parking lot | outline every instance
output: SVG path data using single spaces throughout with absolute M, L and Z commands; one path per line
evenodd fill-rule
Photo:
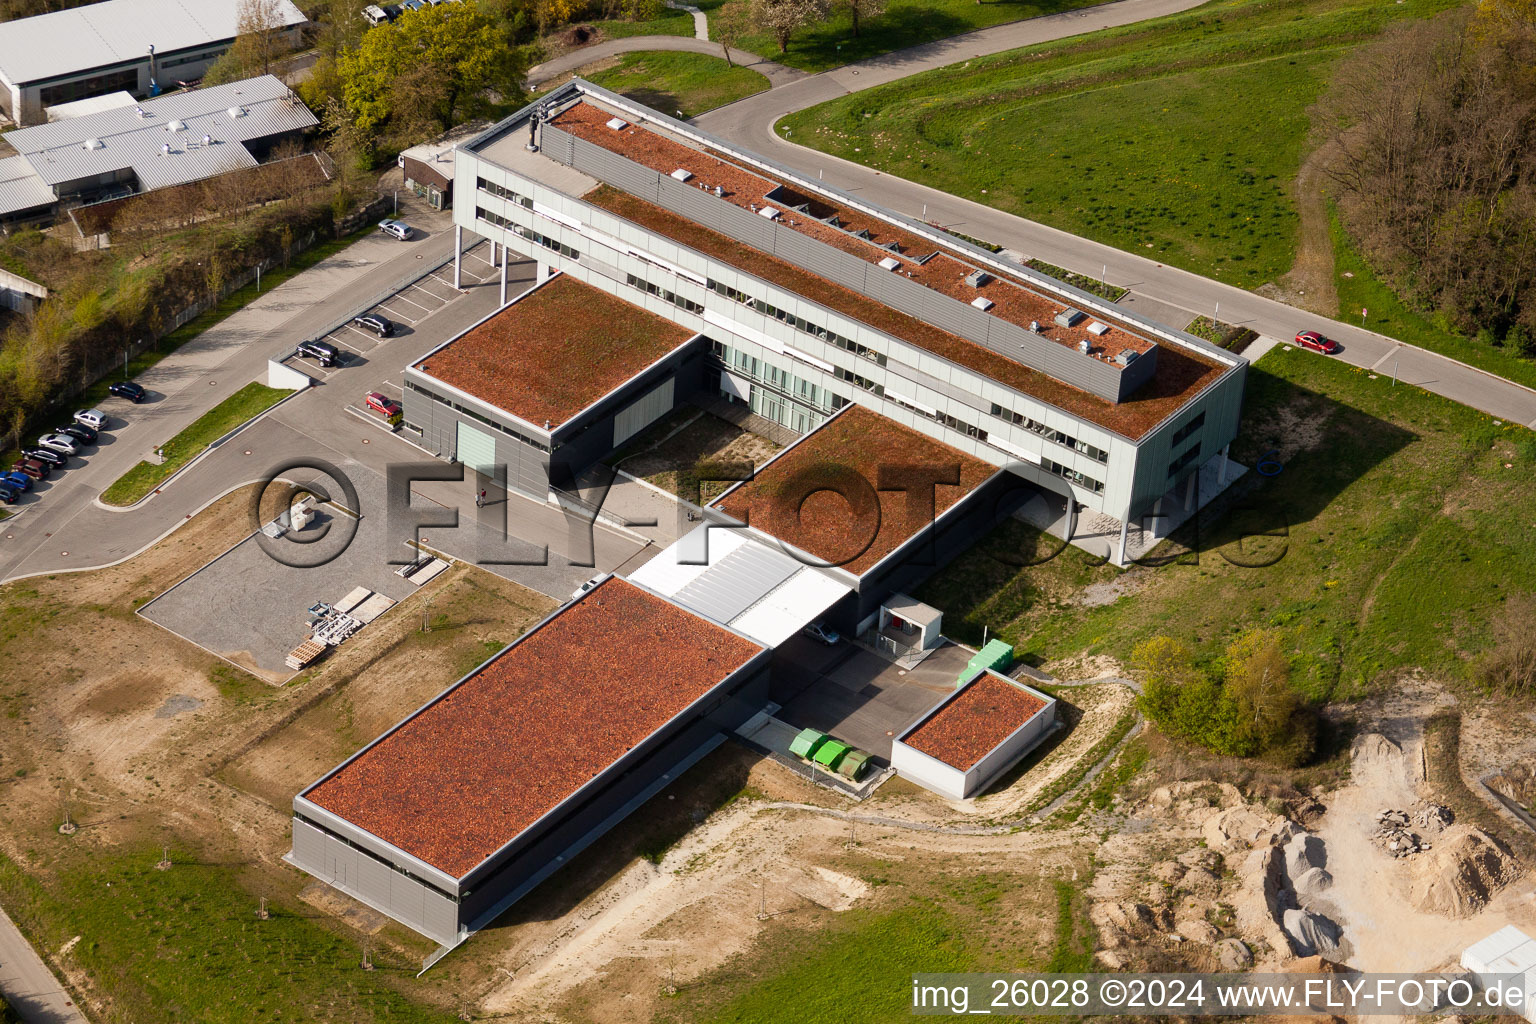
M 80 440 L 74 453 L 54 452 L 65 459 L 62 465 L 51 468 L 46 479 L 27 478 L 29 482 L 25 490 L 21 490 L 14 482 L 0 479 L 0 485 L 15 495 L 16 501 L 3 507 L 13 515 L 21 513 L 41 501 L 60 483 L 70 470 L 78 468 L 94 455 L 115 443 L 114 428 L 120 428 L 133 413 L 136 404 L 126 399 L 113 396 L 103 399 L 98 408 L 107 418 L 98 430 L 96 439 L 88 443 Z M 52 422 L 51 427 L 25 439 L 22 450 L 39 448 L 39 438 L 57 433 L 58 429 L 70 424 L 70 413 L 60 413 Z M 0 466 L 0 477 L 10 477 L 21 472 L 8 462 Z M 145 402 L 155 401 L 158 396 L 151 394 L 146 397 Z
M 368 329 L 349 322 L 316 339 L 339 349 L 342 362 L 325 368 L 313 357 L 293 354 L 284 360 L 286 364 L 320 380 L 326 380 L 344 366 L 351 366 L 372 358 L 375 350 L 403 338 L 410 338 L 423 321 L 463 297 L 469 287 L 493 282 L 499 278 L 500 270 L 491 264 L 490 243 L 482 240 L 465 251 L 462 258 L 462 289 L 454 289 L 452 264 L 446 264 L 399 290 L 361 315 L 383 317 L 395 325 L 391 337 L 382 338 Z M 399 400 L 398 392 L 390 396 Z

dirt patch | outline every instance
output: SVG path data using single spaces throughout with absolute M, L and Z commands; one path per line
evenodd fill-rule
M 1333 143 L 1329 142 L 1309 154 L 1299 169 L 1294 186 L 1295 201 L 1300 223 L 1297 235 L 1297 255 L 1291 270 L 1277 280 L 1255 289 L 1258 294 L 1329 317 L 1337 316 L 1339 310 L 1333 251 L 1326 197 L 1323 188 L 1326 178 L 1324 168 L 1332 156 Z
M 1321 447 L 1328 433 L 1328 408 L 1323 399 L 1299 396 L 1284 405 L 1276 408 L 1268 418 L 1249 425 L 1253 437 L 1265 439 L 1262 443 L 1270 445 L 1278 453 L 1275 457 L 1282 462 L 1289 462 L 1298 453 L 1312 451 Z

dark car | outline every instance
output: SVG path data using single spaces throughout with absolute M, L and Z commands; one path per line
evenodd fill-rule
M 147 393 L 141 385 L 131 381 L 119 381 L 109 385 L 109 393 L 117 396 L 126 398 L 137 404 L 145 398 Z
M 51 473 L 52 468 L 50 464 L 27 458 L 23 458 L 16 461 L 12 467 L 12 471 L 22 473 L 35 480 L 46 480 Z
M 387 318 L 377 314 L 367 314 L 355 318 L 352 324 L 361 329 L 370 331 L 381 338 L 391 337 L 395 330 L 395 324 Z
M 314 358 L 323 367 L 329 367 L 335 365 L 340 360 L 340 350 L 335 346 L 322 341 L 315 340 L 302 343 L 297 347 L 296 356 Z
M 0 484 L 0 503 L 9 505 L 16 503 L 20 496 L 19 492 L 3 484 Z
M 1334 341 L 1315 331 L 1304 331 L 1298 333 L 1295 340 L 1298 345 L 1326 354 L 1333 354 L 1339 351 L 1340 346 Z
M 55 432 L 69 436 L 74 438 L 84 445 L 92 445 L 96 443 L 99 436 L 97 431 L 83 424 L 77 423 L 57 427 Z
M 42 447 L 23 448 L 21 453 L 23 457 L 29 459 L 45 463 L 54 468 L 64 468 L 68 463 L 68 456 Z
M 33 481 L 31 477 L 19 471 L 0 473 L 0 485 L 7 486 L 20 492 L 29 491 L 33 485 Z

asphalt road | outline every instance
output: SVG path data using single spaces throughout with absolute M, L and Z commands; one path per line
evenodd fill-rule
M 87 1024 L 86 1018 L 4 911 L 0 908 L 0 989 L 22 1020 L 30 1024 Z

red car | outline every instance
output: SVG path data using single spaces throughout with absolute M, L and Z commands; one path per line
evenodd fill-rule
M 1339 351 L 1340 346 L 1334 341 L 1315 331 L 1303 331 L 1296 335 L 1296 344 L 1326 354 L 1333 354 Z
M 402 413 L 402 409 L 399 403 L 379 392 L 370 392 L 365 397 L 365 402 L 368 408 L 381 414 L 391 420 Z
M 15 472 L 20 472 L 33 479 L 38 480 L 47 479 L 51 472 L 51 467 L 47 464 L 37 460 L 23 458 L 16 461 L 11 468 Z

